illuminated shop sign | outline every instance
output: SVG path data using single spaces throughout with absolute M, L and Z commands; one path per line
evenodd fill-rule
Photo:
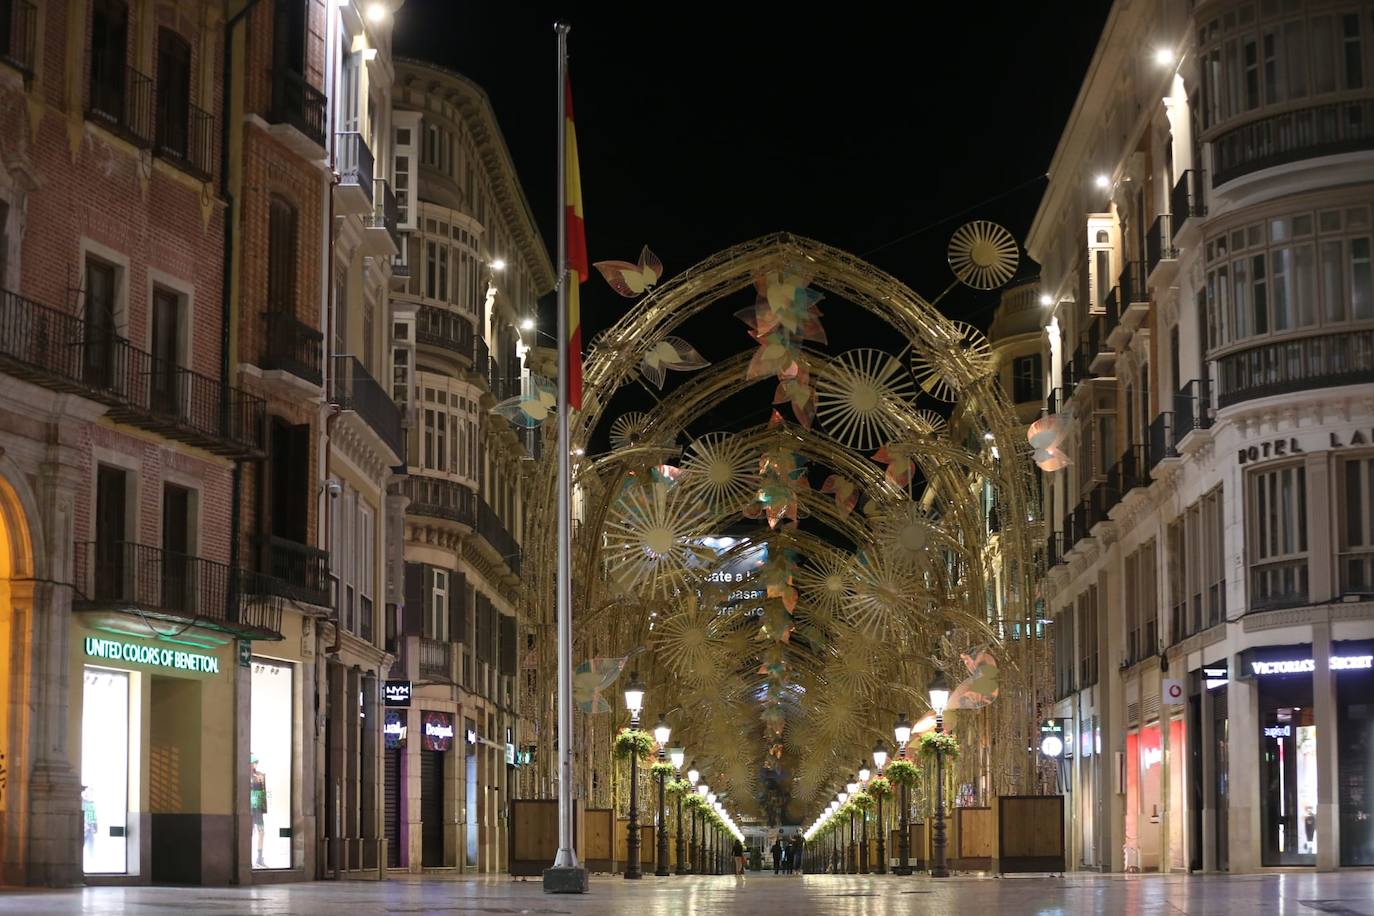
M 1040 752 L 1045 758 L 1057 759 L 1067 756 L 1066 749 L 1066 740 L 1070 733 L 1068 730 L 1069 720 L 1060 718 L 1051 718 L 1043 721 L 1040 725 Z
M 456 733 L 452 715 L 447 713 L 428 711 L 423 713 L 422 722 L 422 747 L 426 750 L 446 752 L 452 747 L 454 738 Z
M 1307 658 L 1305 659 L 1284 659 L 1272 661 L 1251 660 L 1250 664 L 1252 673 L 1259 676 L 1308 673 L 1315 671 L 1315 659 Z M 1351 655 L 1349 656 L 1332 656 L 1329 660 L 1330 668 L 1334 671 L 1374 669 L 1374 655 Z
M 1224 664 L 1208 666 L 1202 667 L 1202 672 L 1204 679 L 1204 685 L 1207 690 L 1212 690 L 1226 686 L 1228 677 L 1228 667 Z
M 412 692 L 412 683 L 408 680 L 386 680 L 384 684 L 383 697 L 385 706 L 395 708 L 408 708 L 411 702 Z
M 145 644 L 132 643 L 118 640 L 86 636 L 84 643 L 86 657 L 132 663 L 177 670 L 211 674 L 219 674 L 219 661 L 215 656 Z
M 1271 726 L 1264 728 L 1264 736 L 1267 738 L 1282 738 L 1291 737 L 1292 732 L 1290 724 Z
M 383 729 L 384 745 L 388 750 L 406 746 L 407 730 L 405 718 L 405 713 L 387 710 Z

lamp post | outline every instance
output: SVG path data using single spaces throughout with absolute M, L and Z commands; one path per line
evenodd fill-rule
M 682 793 L 678 791 L 676 797 L 676 859 L 674 872 L 677 876 L 686 874 L 684 863 L 684 838 L 682 820 Z M 670 760 L 676 771 L 680 773 L 685 757 L 684 748 L 678 747 L 669 751 Z
M 934 878 L 947 878 L 950 874 L 946 864 L 946 832 L 944 814 L 944 754 L 937 754 L 937 780 L 932 847 L 932 863 L 929 874 Z M 938 671 L 928 687 L 930 705 L 936 715 L 935 734 L 943 734 L 943 713 L 950 694 L 950 684 L 942 671 Z
M 720 838 L 718 829 L 712 823 L 710 832 L 712 844 L 712 874 L 719 874 L 719 864 Z M 709 808 L 714 809 L 717 796 L 715 792 L 708 792 L 706 798 Z
M 867 830 L 867 815 L 866 810 L 861 810 L 859 815 L 861 828 L 859 851 L 859 873 L 868 874 L 870 870 Z M 866 763 L 861 760 L 858 772 L 859 783 L 866 789 L 871 773 Z
M 631 771 L 628 821 L 627 858 L 624 879 L 642 879 L 638 811 L 638 754 L 632 751 L 630 761 Z M 639 680 L 637 672 L 633 672 L 624 691 L 625 704 L 631 715 L 631 730 L 638 728 L 640 714 L 643 708 L 644 686 Z
M 838 823 L 832 833 L 834 839 L 832 861 L 832 873 L 836 874 L 841 873 L 840 836 L 841 830 Z M 838 810 L 839 803 L 833 803 L 834 810 Z M 839 794 L 844 796 L 844 793 Z
M 911 874 L 911 868 L 909 864 L 909 841 L 910 837 L 909 822 L 909 803 L 907 786 L 904 782 L 899 788 L 899 813 L 898 864 L 893 870 L 896 875 L 906 876 Z M 898 757 L 906 758 L 907 746 L 911 738 L 912 724 L 903 712 L 894 726 L 894 735 L 898 748 Z
M 701 840 L 696 852 L 694 871 L 699 874 L 706 873 L 707 854 L 709 846 L 709 837 L 704 809 L 699 809 L 702 827 Z M 705 800 L 709 792 L 709 787 L 704 782 L 696 787 L 700 797 Z M 696 832 L 694 817 L 693 834 Z
M 690 829 L 689 857 L 690 861 L 689 870 L 693 873 L 697 872 L 697 860 L 698 850 L 696 824 L 697 820 L 694 807 L 689 809 L 689 813 L 691 822 Z M 695 760 L 690 764 L 687 774 L 687 778 L 692 791 L 696 791 L 700 775 Z
M 845 851 L 845 873 L 852 875 L 859 873 L 859 857 L 856 853 L 855 844 L 855 811 L 852 807 L 849 811 L 849 849 Z M 859 793 L 859 784 L 851 772 L 848 783 L 845 783 L 845 790 L 851 799 Z
M 661 771 L 658 780 L 658 813 L 656 831 L 657 848 L 655 866 L 655 876 L 661 877 L 670 875 L 667 863 L 668 855 L 668 834 L 666 828 L 665 794 L 666 786 L 666 775 Z M 666 745 L 671 736 L 671 727 L 662 714 L 654 728 L 654 738 L 658 745 L 658 763 L 666 763 Z
M 883 801 L 880 794 L 877 798 L 877 855 L 876 874 L 887 874 L 886 841 L 886 830 L 883 811 Z M 888 755 L 886 748 L 881 739 L 877 739 L 872 754 L 876 774 L 881 776 L 887 761 Z

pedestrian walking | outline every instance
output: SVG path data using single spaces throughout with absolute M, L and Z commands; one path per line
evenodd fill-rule
M 781 838 L 776 838 L 772 846 L 771 851 L 774 870 L 775 875 L 780 874 L 783 866 L 783 853 L 784 849 Z
M 734 863 L 735 875 L 738 881 L 743 881 L 745 876 L 745 851 L 742 842 L 737 838 L 735 838 L 732 847 L 732 852 Z

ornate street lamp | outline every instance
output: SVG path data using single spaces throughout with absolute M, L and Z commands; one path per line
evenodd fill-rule
M 686 874 L 686 868 L 684 864 L 684 838 L 682 820 L 682 802 L 683 794 L 679 791 L 676 796 L 676 860 L 674 872 L 678 875 Z M 669 758 L 675 770 L 680 773 L 685 759 L 685 750 L 680 747 L 669 749 Z
M 698 845 L 697 840 L 697 819 L 694 806 L 688 810 L 691 822 L 690 827 L 691 833 L 689 847 L 690 870 L 693 874 L 697 872 Z M 689 767 L 687 774 L 687 778 L 692 790 L 696 791 L 700 775 L 694 760 Z
M 950 873 L 946 864 L 946 831 L 944 815 L 944 754 L 937 754 L 937 776 L 935 817 L 933 830 L 931 878 L 948 878 Z M 928 687 L 931 708 L 936 713 L 935 734 L 943 734 L 943 715 L 951 690 L 949 682 L 942 671 L 938 671 Z
M 696 864 L 695 869 L 696 873 L 705 873 L 709 844 L 709 835 L 707 831 L 707 824 L 704 809 L 700 813 L 702 827 L 701 842 L 697 849 Z M 704 801 L 707 797 L 710 789 L 706 783 L 700 783 L 696 788 L 698 793 Z M 693 834 L 696 832 L 694 815 Z
M 877 874 L 887 874 L 886 839 L 886 828 L 883 811 L 883 800 L 881 794 L 877 798 L 877 855 L 878 861 L 875 870 Z M 877 775 L 882 776 L 888 757 L 888 753 L 882 740 L 878 739 L 872 752 L 875 770 Z
M 711 862 L 712 867 L 710 873 L 715 874 L 721 873 L 719 869 L 720 845 L 720 838 L 718 829 L 712 823 L 710 832 L 712 849 Z M 706 796 L 706 800 L 710 808 L 714 809 L 717 796 L 715 792 L 708 792 Z
M 899 788 L 899 812 L 898 864 L 893 870 L 895 874 L 903 876 L 912 874 L 909 862 L 909 803 L 907 786 L 903 783 Z M 898 757 L 905 758 L 912 731 L 912 725 L 906 714 L 902 713 L 894 726 L 894 735 L 898 748 Z
M 860 822 L 859 873 L 868 874 L 870 869 L 869 860 L 869 853 L 867 833 L 867 811 L 862 809 L 859 813 Z M 871 773 L 865 762 L 861 760 L 858 771 L 858 778 L 860 785 L 866 789 Z
M 658 780 L 658 816 L 656 830 L 657 846 L 655 876 L 668 876 L 670 872 L 667 865 L 668 851 L 668 836 L 666 828 L 665 798 L 666 782 L 666 775 L 661 771 Z M 661 715 L 654 729 L 654 737 L 658 745 L 658 763 L 666 763 L 666 746 L 671 736 L 671 727 L 665 717 Z
M 641 841 L 638 816 L 638 755 L 633 750 L 630 756 L 631 773 L 628 824 L 627 851 L 627 861 L 624 875 L 626 879 L 642 879 L 640 847 Z M 640 714 L 642 710 L 645 689 L 636 672 L 632 672 L 624 691 L 625 704 L 631 715 L 631 730 L 638 729 Z

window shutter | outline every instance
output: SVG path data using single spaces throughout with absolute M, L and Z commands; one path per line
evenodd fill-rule
M 465 574 L 461 573 L 454 573 L 451 578 L 450 611 L 450 640 L 457 642 L 466 642 L 466 625 L 468 614 L 468 606 L 469 594 Z
M 423 635 L 424 606 L 427 576 L 427 569 L 423 564 L 405 563 L 405 574 L 404 608 L 402 630 L 404 635 Z
M 514 676 L 516 667 L 516 642 L 515 621 L 513 617 L 502 615 L 500 619 L 499 635 L 500 639 L 499 654 L 499 666 L 500 674 Z

